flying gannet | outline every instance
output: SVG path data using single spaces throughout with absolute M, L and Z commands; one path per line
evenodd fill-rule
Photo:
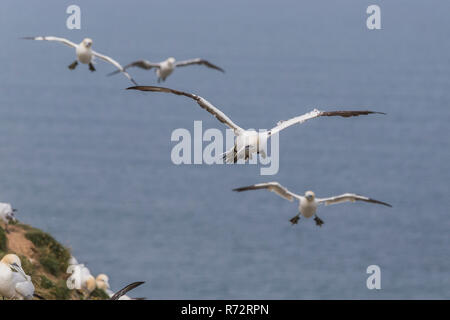
M 8 234 L 9 230 L 8 229 L 8 224 L 16 221 L 15 214 L 17 211 L 16 209 L 12 208 L 11 204 L 7 203 L 0 203 L 0 220 L 2 220 L 5 224 L 5 230 Z
M 158 78 L 158 83 L 165 80 L 175 69 L 176 67 L 180 67 L 194 65 L 202 65 L 222 72 L 226 72 L 223 69 L 213 64 L 206 60 L 199 58 L 192 59 L 183 61 L 176 61 L 174 57 L 170 57 L 166 60 L 161 62 L 156 63 L 145 60 L 141 60 L 135 61 L 125 66 L 124 69 L 125 70 L 131 67 L 138 67 L 143 69 L 148 70 L 155 68 L 156 73 Z M 109 74 L 110 75 L 116 74 L 121 71 L 115 71 Z
M 387 206 L 392 207 L 390 204 L 363 196 L 351 193 L 346 193 L 341 195 L 325 198 L 316 198 L 314 192 L 310 191 L 307 191 L 304 196 L 299 195 L 291 192 L 277 182 L 267 182 L 234 189 L 232 190 L 239 192 L 251 190 L 266 189 L 273 192 L 290 201 L 297 200 L 299 201 L 298 214 L 289 220 L 293 224 L 297 224 L 301 214 L 304 218 L 309 218 L 314 215 L 314 219 L 317 225 L 320 226 L 325 222 L 316 215 L 317 206 L 321 204 L 327 205 L 332 204 L 346 202 L 364 201 L 365 202 L 380 204 Z
M 77 66 L 79 61 L 84 64 L 88 64 L 90 72 L 96 71 L 94 64 L 94 60 L 96 57 L 101 59 L 113 65 L 117 68 L 119 72 L 123 73 L 133 84 L 138 85 L 135 81 L 124 69 L 119 63 L 110 57 L 99 53 L 93 50 L 92 49 L 93 40 L 89 38 L 85 38 L 80 44 L 76 44 L 64 38 L 57 37 L 51 36 L 39 36 L 35 37 L 25 37 L 22 39 L 33 40 L 55 41 L 66 45 L 70 47 L 75 48 L 76 54 L 77 59 L 67 67 L 71 70 L 74 70 Z
M 30 276 L 26 275 L 22 268 L 21 262 L 18 256 L 14 254 L 7 254 L 1 259 L 0 264 L 0 295 L 8 299 L 17 299 L 21 300 L 25 299 L 30 300 L 33 298 L 35 289 Z
M 320 117 L 329 116 L 351 117 L 355 116 L 373 114 L 383 114 L 385 113 L 366 110 L 360 111 L 322 111 L 315 109 L 303 115 L 295 117 L 286 121 L 279 121 L 275 127 L 268 131 L 258 132 L 254 130 L 245 130 L 237 125 L 227 116 L 221 111 L 209 102 L 203 98 L 194 94 L 184 92 L 162 87 L 152 86 L 134 86 L 126 89 L 156 92 L 162 92 L 185 96 L 196 101 L 200 107 L 204 109 L 210 113 L 221 122 L 233 130 L 236 137 L 234 147 L 224 153 L 223 158 L 227 163 L 236 163 L 238 159 L 251 159 L 254 153 L 260 154 L 265 159 L 266 153 L 267 140 L 273 135 L 295 124 L 301 124 L 308 120 Z

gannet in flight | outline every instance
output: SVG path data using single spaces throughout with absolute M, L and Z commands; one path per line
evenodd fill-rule
M 298 207 L 299 213 L 289 221 L 293 224 L 297 224 L 301 215 L 308 218 L 314 215 L 314 218 L 316 225 L 321 226 L 324 222 L 316 214 L 317 206 L 321 204 L 327 205 L 332 204 L 346 202 L 364 201 L 366 202 L 380 204 L 387 206 L 392 207 L 390 204 L 363 196 L 351 193 L 346 193 L 341 195 L 325 198 L 316 198 L 314 192 L 310 191 L 307 191 L 304 196 L 299 195 L 291 192 L 286 188 L 282 186 L 277 182 L 267 182 L 239 188 L 233 189 L 233 191 L 242 192 L 242 191 L 264 189 L 274 192 L 280 196 L 290 201 L 297 200 L 300 202 Z
M 35 294 L 34 293 L 35 289 L 30 276 L 26 275 L 22 268 L 20 259 L 17 255 L 13 254 L 7 254 L 1 259 L 0 264 L 0 295 L 8 299 L 18 299 L 22 300 L 24 299 L 31 300 Z
M 11 204 L 7 203 L 0 203 L 0 220 L 2 220 L 5 224 L 5 230 L 8 234 L 8 224 L 16 221 L 15 214 L 16 211 L 17 213 L 17 210 L 12 208 Z
M 59 42 L 75 49 L 77 59 L 71 64 L 67 67 L 71 70 L 74 70 L 78 64 L 78 62 L 89 65 L 89 71 L 96 71 L 93 63 L 95 58 L 95 57 L 99 58 L 113 65 L 117 68 L 119 72 L 123 73 L 133 84 L 137 85 L 133 78 L 129 75 L 119 63 L 110 57 L 104 55 L 92 50 L 92 46 L 93 42 L 91 38 L 85 38 L 80 44 L 76 44 L 64 38 L 57 37 L 51 36 L 38 36 L 36 37 L 25 37 L 22 39 L 33 40 L 37 40 L 54 41 Z
M 223 72 L 225 72 L 223 69 L 213 64 L 206 60 L 199 58 L 177 62 L 174 57 L 170 57 L 166 60 L 161 62 L 156 63 L 145 60 L 141 60 L 135 61 L 125 66 L 124 69 L 125 70 L 131 67 L 138 67 L 143 69 L 148 70 L 155 68 L 158 79 L 158 83 L 165 80 L 175 69 L 176 67 L 180 67 L 192 65 L 204 65 L 207 67 Z M 114 71 L 108 75 L 116 74 L 121 71 Z
M 196 101 L 200 107 L 212 114 L 213 116 L 233 130 L 236 137 L 234 147 L 224 153 L 223 158 L 227 163 L 236 163 L 238 159 L 251 159 L 254 153 L 260 154 L 264 159 L 266 156 L 266 151 L 267 141 L 272 135 L 281 131 L 295 124 L 301 124 L 308 120 L 320 117 L 329 116 L 335 116 L 348 117 L 378 113 L 383 114 L 385 113 L 366 110 L 360 111 L 322 111 L 315 109 L 303 115 L 295 117 L 286 121 L 280 121 L 275 127 L 268 131 L 262 132 L 257 132 L 254 130 L 245 130 L 237 125 L 221 111 L 209 102 L 203 98 L 194 94 L 188 93 L 167 88 L 152 86 L 136 86 L 127 88 L 130 89 L 143 91 L 162 92 L 185 96 Z
M 145 282 L 135 282 L 127 286 L 115 293 L 110 289 L 109 281 L 109 277 L 105 274 L 99 274 L 96 279 L 96 283 L 97 287 L 98 288 L 102 290 L 109 296 L 111 300 L 143 300 L 143 298 L 130 298 L 129 296 L 125 295 L 127 292 L 144 283 Z

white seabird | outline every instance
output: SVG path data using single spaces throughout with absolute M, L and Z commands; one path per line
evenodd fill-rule
M 131 67 L 138 67 L 147 70 L 154 68 L 156 72 L 158 79 L 158 83 L 165 80 L 175 69 L 176 67 L 180 67 L 194 65 L 202 65 L 222 72 L 226 72 L 223 69 L 213 64 L 206 60 L 199 58 L 181 61 L 176 61 L 176 58 L 170 57 L 162 62 L 152 62 L 145 60 L 140 60 L 132 62 L 124 67 L 124 71 L 125 70 Z M 108 75 L 116 74 L 121 71 L 114 71 Z
M 124 69 L 119 63 L 110 57 L 99 53 L 93 50 L 92 49 L 93 40 L 89 38 L 85 38 L 80 44 L 76 44 L 64 38 L 57 37 L 51 36 L 39 36 L 35 37 L 24 37 L 23 39 L 31 40 L 35 40 L 54 41 L 59 42 L 75 49 L 77 59 L 71 64 L 67 67 L 71 70 L 74 70 L 78 64 L 78 62 L 89 65 L 89 71 L 96 71 L 93 62 L 96 57 L 101 59 L 113 65 L 117 68 L 119 72 L 123 73 L 133 84 L 138 85 L 135 81 Z
M 115 293 L 110 289 L 109 278 L 106 274 L 99 274 L 96 279 L 96 282 L 97 288 L 103 290 L 111 299 L 112 300 L 142 300 L 142 298 L 132 298 L 124 294 L 128 293 L 127 292 L 144 283 L 145 282 L 135 282 L 127 286 L 116 293 Z M 111 298 L 115 297 L 115 299 Z
M 286 121 L 280 121 L 275 127 L 268 131 L 262 132 L 258 132 L 254 130 L 245 130 L 237 125 L 221 111 L 209 102 L 203 98 L 194 94 L 184 92 L 162 87 L 152 86 L 136 86 L 127 88 L 127 89 L 156 92 L 162 92 L 185 96 L 196 101 L 200 107 L 204 109 L 210 113 L 221 122 L 233 130 L 236 137 L 234 147 L 224 153 L 223 158 L 227 163 L 236 163 L 238 159 L 251 159 L 253 153 L 258 153 L 265 159 L 266 153 L 267 140 L 274 134 L 295 124 L 301 124 L 308 120 L 320 117 L 329 116 L 351 117 L 355 116 L 373 114 L 383 114 L 385 113 L 366 110 L 352 111 L 321 111 L 316 109 L 303 115 L 291 119 Z
M 22 268 L 21 262 L 18 256 L 14 254 L 7 254 L 1 259 L 0 264 L 0 295 L 8 299 L 17 299 L 21 300 L 25 299 L 30 300 L 33 298 L 35 289 L 30 276 L 26 275 Z
M 83 293 L 87 296 L 89 296 L 96 288 L 96 282 L 94 277 L 90 272 L 88 268 L 83 265 L 85 264 L 80 264 L 79 267 L 81 268 L 80 273 L 81 279 L 80 277 L 81 283 L 81 289 Z
M 346 193 L 341 195 L 325 198 L 316 198 L 314 192 L 310 191 L 307 191 L 304 196 L 299 195 L 289 191 L 288 189 L 282 186 L 277 182 L 267 182 L 234 189 L 232 190 L 239 192 L 251 190 L 266 189 L 273 192 L 290 201 L 298 200 L 299 204 L 298 209 L 299 211 L 297 215 L 293 217 L 290 221 L 293 224 L 297 224 L 301 215 L 308 218 L 314 215 L 314 219 L 317 225 L 320 226 L 324 223 L 316 214 L 316 212 L 318 205 L 323 204 L 327 205 L 332 204 L 346 202 L 364 201 L 365 202 L 374 203 L 392 207 L 390 204 L 363 196 L 351 193 Z
M 8 224 L 16 221 L 15 214 L 17 211 L 16 209 L 12 208 L 11 204 L 7 203 L 0 203 L 0 220 L 2 220 L 5 224 L 5 230 L 8 234 Z

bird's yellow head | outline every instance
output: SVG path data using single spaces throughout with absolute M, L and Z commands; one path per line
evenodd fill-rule
M 20 258 L 17 255 L 13 254 L 6 254 L 1 260 L 1 262 L 5 264 L 10 265 L 16 264 L 17 266 L 22 267 L 21 264 Z
M 175 64 L 176 60 L 174 57 L 170 57 L 166 60 L 171 64 Z
M 96 284 L 97 288 L 104 290 L 108 289 L 110 288 L 109 283 L 109 277 L 105 274 L 99 274 L 96 279 Z

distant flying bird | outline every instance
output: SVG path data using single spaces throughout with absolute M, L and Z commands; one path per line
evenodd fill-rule
M 251 190 L 267 189 L 290 201 L 297 200 L 299 201 L 298 214 L 289 220 L 293 224 L 297 224 L 301 214 L 304 218 L 309 218 L 314 215 L 314 218 L 316 225 L 321 226 L 324 222 L 316 214 L 317 206 L 321 204 L 327 205 L 332 204 L 346 202 L 364 201 L 365 202 L 374 203 L 392 207 L 390 204 L 363 196 L 351 193 L 346 193 L 341 195 L 325 198 L 316 198 L 314 192 L 310 191 L 307 191 L 304 196 L 299 195 L 291 192 L 277 182 L 267 182 L 234 189 L 232 190 L 239 192 Z
M 33 40 L 37 40 L 54 41 L 59 42 L 75 49 L 77 59 L 71 64 L 67 67 L 71 70 L 74 70 L 77 66 L 79 62 L 89 65 L 89 70 L 93 72 L 96 70 L 93 64 L 95 57 L 99 58 L 113 65 L 117 68 L 119 72 L 123 73 L 133 84 L 137 85 L 133 78 L 129 75 L 119 63 L 110 57 L 104 55 L 92 50 L 92 46 L 93 42 L 91 38 L 85 38 L 80 44 L 76 44 L 64 38 L 49 36 L 39 36 L 35 37 L 25 37 L 22 39 Z
M 9 230 L 8 229 L 8 224 L 16 221 L 15 214 L 17 211 L 16 209 L 12 208 L 11 204 L 7 203 L 0 203 L 0 220 L 2 220 L 5 224 L 5 230 L 8 234 Z
M 98 289 L 103 290 L 111 299 L 112 300 L 143 300 L 143 298 L 130 298 L 129 296 L 125 295 L 125 293 L 131 290 L 139 285 L 143 284 L 145 282 L 141 282 L 133 283 L 119 291 L 120 292 L 114 293 L 110 288 L 109 281 L 109 277 L 105 274 L 99 274 L 96 279 L 96 284 Z M 112 299 L 115 295 L 117 299 Z M 132 286 L 133 284 L 137 284 L 136 286 Z
M 30 276 L 26 275 L 22 268 L 21 262 L 18 256 L 14 254 L 7 254 L 1 259 L 0 264 L 0 296 L 8 299 L 31 300 L 35 296 L 34 291 L 35 289 Z
M 222 158 L 228 163 L 236 163 L 238 159 L 251 159 L 254 153 L 260 154 L 265 159 L 266 153 L 267 140 L 274 134 L 295 124 L 301 124 L 308 120 L 320 117 L 338 116 L 343 117 L 349 117 L 372 114 L 383 114 L 385 113 L 366 110 L 360 111 L 321 111 L 316 109 L 303 115 L 291 119 L 286 121 L 280 121 L 275 127 L 268 131 L 262 132 L 258 132 L 254 130 L 245 130 L 237 125 L 221 111 L 209 102 L 203 98 L 194 94 L 188 93 L 167 88 L 152 86 L 137 86 L 127 88 L 127 89 L 156 92 L 162 92 L 185 96 L 196 101 L 199 106 L 210 113 L 221 122 L 233 130 L 236 137 L 234 147 L 224 153 Z
M 222 72 L 226 72 L 223 69 L 213 64 L 206 60 L 198 58 L 189 60 L 181 61 L 177 61 L 172 56 L 166 60 L 161 62 L 156 63 L 145 60 L 141 60 L 135 61 L 125 66 L 124 69 L 125 70 L 131 67 L 138 67 L 147 70 L 154 68 L 156 69 L 156 73 L 158 77 L 158 83 L 165 80 L 175 69 L 176 67 L 180 67 L 192 65 L 202 65 Z M 108 75 L 116 74 L 121 71 L 114 71 Z

